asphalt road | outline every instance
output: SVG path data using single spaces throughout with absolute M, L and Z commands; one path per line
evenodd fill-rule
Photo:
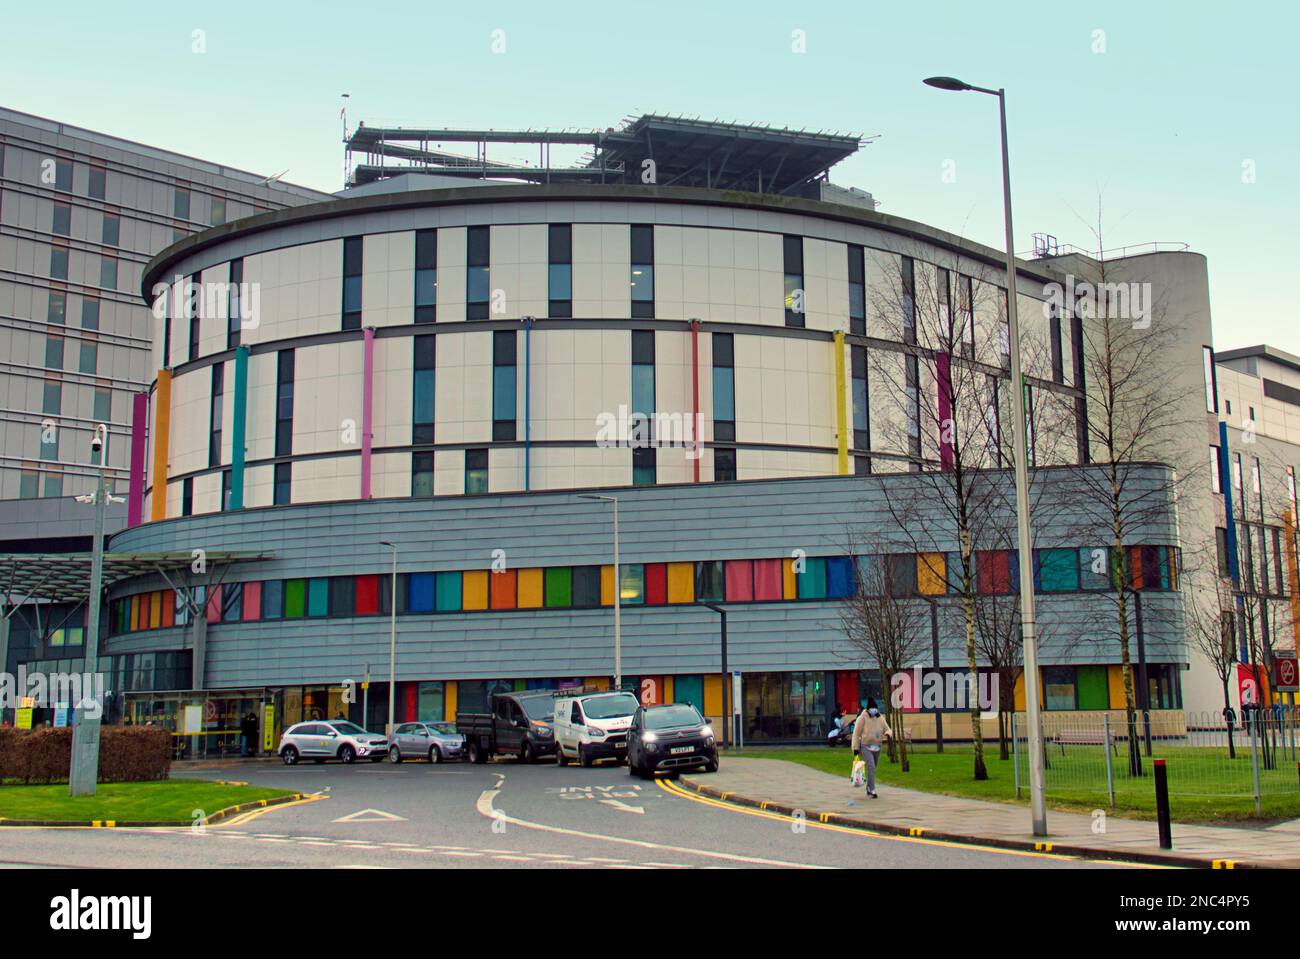
M 931 841 L 875 836 L 847 828 L 795 822 L 784 816 L 731 807 L 685 793 L 674 782 L 633 780 L 625 768 L 603 765 L 587 769 L 501 762 L 488 765 L 381 763 L 284 766 L 266 763 L 244 763 L 179 773 L 197 778 L 238 780 L 328 797 L 270 809 L 200 829 L 0 829 L 0 864 L 77 867 L 388 868 L 861 868 L 1084 868 L 1108 865 L 1053 856 L 1003 852 Z

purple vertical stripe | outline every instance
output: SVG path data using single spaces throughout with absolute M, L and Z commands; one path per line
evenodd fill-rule
M 935 358 L 937 389 L 937 403 L 939 418 L 939 440 L 942 470 L 951 470 L 955 467 L 954 458 L 953 440 L 955 429 L 951 400 L 951 380 L 950 355 L 939 353 Z
M 141 524 L 143 512 L 144 476 L 146 453 L 146 437 L 148 417 L 148 393 L 138 393 L 133 396 L 131 445 L 130 450 L 130 470 L 128 492 L 128 510 L 127 527 L 134 527 Z
M 367 327 L 364 331 L 363 390 L 361 482 L 360 496 L 365 501 L 371 498 L 371 473 L 373 384 L 374 327 Z

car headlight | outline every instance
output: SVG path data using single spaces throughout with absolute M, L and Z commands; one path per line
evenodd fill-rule
M 645 744 L 645 748 L 647 752 L 652 753 L 657 752 L 658 746 L 655 742 L 649 742 Z
M 700 735 L 707 739 L 712 740 L 715 734 L 710 725 L 704 725 L 700 731 Z
M 657 742 L 657 735 L 651 732 L 647 732 L 641 737 L 643 743 L 652 743 Z
M 588 726 L 586 729 L 588 736 L 595 738 L 603 739 L 606 735 L 606 731 L 593 727 Z

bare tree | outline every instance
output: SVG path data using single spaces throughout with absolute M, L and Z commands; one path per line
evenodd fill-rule
M 1221 686 L 1230 758 L 1236 758 L 1231 715 L 1230 681 L 1238 658 L 1236 639 L 1235 618 L 1230 580 L 1216 578 L 1204 587 L 1213 591 L 1213 602 L 1198 602 L 1194 600 L 1186 604 L 1186 633 L 1190 647 L 1210 664 Z M 1198 584 L 1184 579 L 1184 591 L 1192 592 Z
M 884 702 L 882 706 L 893 734 L 889 747 L 889 758 L 894 761 L 896 744 L 902 772 L 910 769 L 907 751 L 903 712 L 897 707 L 891 694 L 892 678 L 919 662 L 926 647 L 923 606 L 915 600 L 892 594 L 884 566 L 876 563 L 858 574 L 855 594 L 842 602 L 839 610 L 841 625 L 850 646 L 852 659 L 863 668 L 875 667 L 879 672 Z

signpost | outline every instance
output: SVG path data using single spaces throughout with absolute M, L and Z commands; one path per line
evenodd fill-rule
M 1276 690 L 1280 692 L 1295 692 L 1300 691 L 1300 661 L 1295 657 L 1282 657 L 1274 655 L 1274 682 Z

